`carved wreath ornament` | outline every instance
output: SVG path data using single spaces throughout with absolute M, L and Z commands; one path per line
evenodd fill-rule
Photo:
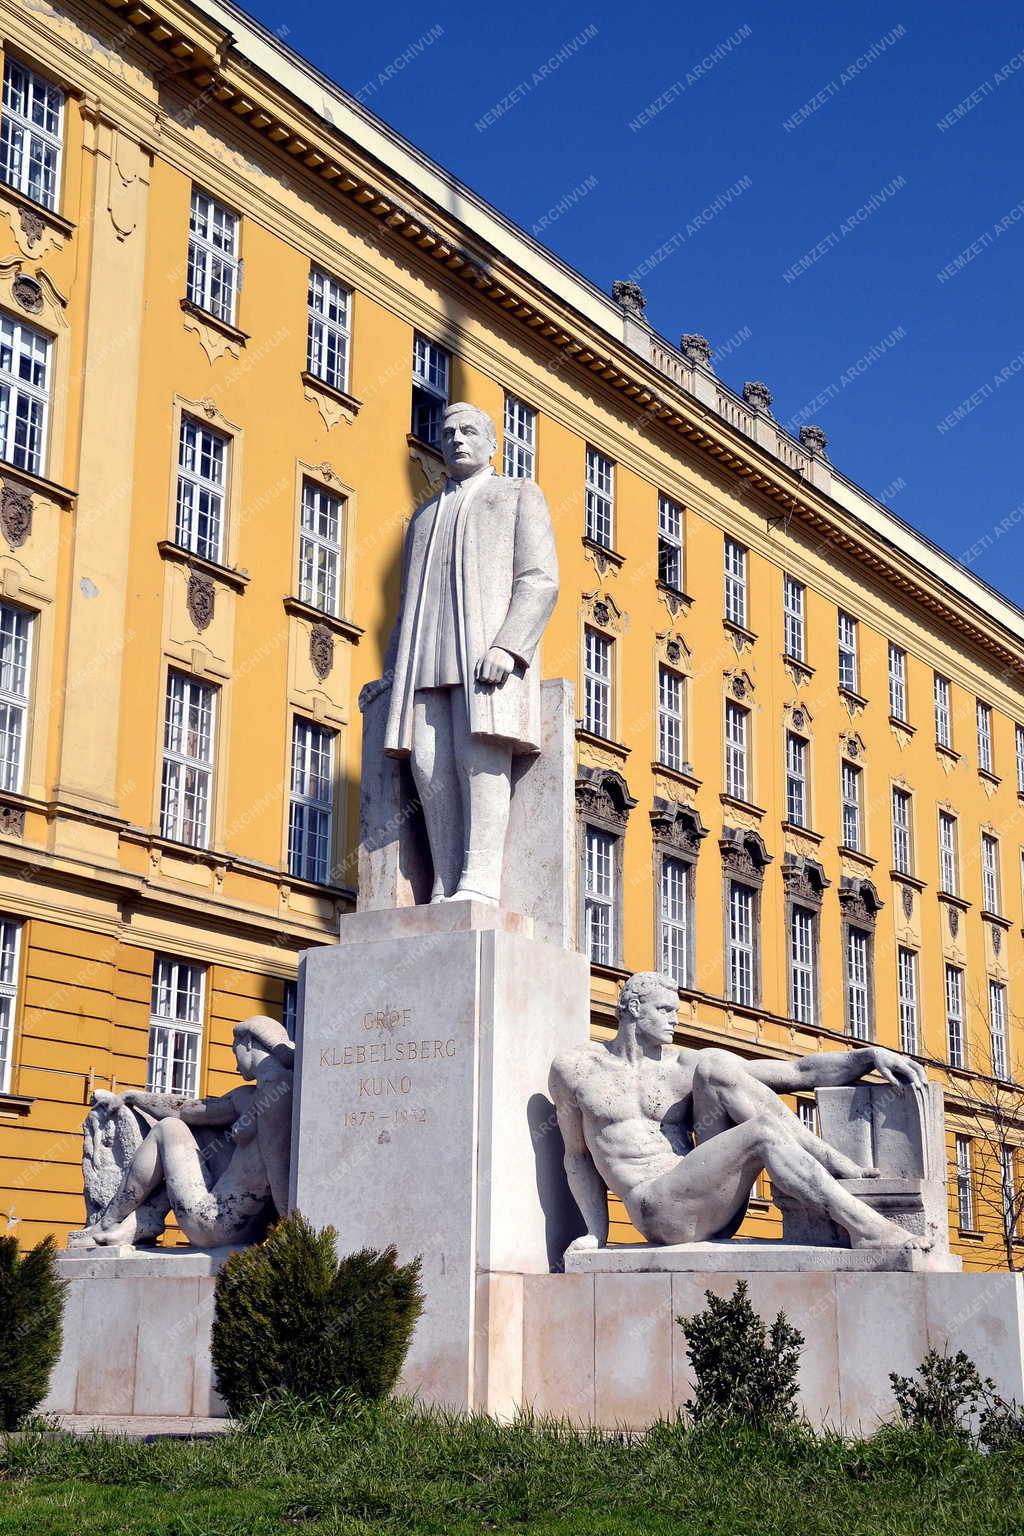
M 12 285 L 12 294 L 16 302 L 27 312 L 33 314 L 37 314 L 44 308 L 44 298 L 41 284 L 35 278 L 20 272 L 14 279 Z
M 312 628 L 310 634 L 310 659 L 314 672 L 320 681 L 324 681 L 332 670 L 334 659 L 334 637 L 326 625 L 317 622 Z
M 4 481 L 0 490 L 0 527 L 7 542 L 13 550 L 25 543 L 31 533 L 33 504 L 31 495 L 27 489 L 10 481 Z
M 206 629 L 214 617 L 215 603 L 215 589 L 213 579 L 206 574 L 193 570 L 189 572 L 186 595 L 187 608 L 191 619 L 197 630 L 201 632 Z

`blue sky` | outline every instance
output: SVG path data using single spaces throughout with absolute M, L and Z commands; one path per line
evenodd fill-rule
M 748 378 L 768 382 L 780 421 L 822 425 L 836 466 L 1024 607 L 1024 483 L 1019 422 L 1024 405 L 1024 20 L 1006 5 L 898 4 L 679 7 L 636 0 L 628 8 L 608 0 L 554 8 L 525 0 L 505 10 L 513 24 L 490 19 L 487 7 L 436 3 L 337 8 L 323 0 L 249 0 L 252 14 L 388 122 L 602 288 L 638 273 L 652 324 L 675 343 L 683 331 L 705 333 L 724 352 L 717 370 L 738 391 Z

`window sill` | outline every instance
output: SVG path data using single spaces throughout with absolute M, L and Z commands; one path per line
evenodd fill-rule
M 694 598 L 680 588 L 659 578 L 656 582 L 656 589 L 671 603 L 678 604 L 680 608 L 684 607 L 688 610 L 694 602 Z
M 783 832 L 802 837 L 816 844 L 820 844 L 825 840 L 823 835 L 802 824 L 794 823 L 788 820 L 783 820 L 782 825 Z
M 968 1229 L 958 1228 L 957 1231 L 958 1238 L 962 1241 L 973 1244 L 981 1244 L 985 1242 L 985 1237 L 983 1233 L 973 1229 Z
M 861 695 L 855 690 L 841 684 L 837 687 L 840 698 L 857 708 L 862 710 L 867 707 L 868 702 L 867 698 Z
M 34 215 L 65 237 L 70 237 L 75 233 L 76 225 L 45 205 L 37 201 L 7 182 L 0 181 L 0 195 L 9 199 L 24 212 Z
M 0 1116 L 24 1117 L 28 1115 L 32 1105 L 35 1101 L 34 1097 L 0 1092 Z
M 971 902 L 955 893 L 940 888 L 937 892 L 937 897 L 940 901 L 956 908 L 962 912 L 968 911 L 973 906 Z
M 815 668 L 806 662 L 784 651 L 782 658 L 784 664 L 797 672 L 806 680 L 810 680 L 815 674 Z
M 891 880 L 910 887 L 919 893 L 924 891 L 927 887 L 927 883 L 909 872 L 893 868 L 889 871 Z
M 874 869 L 877 863 L 876 859 L 859 850 L 844 844 L 840 844 L 838 850 L 840 855 L 858 863 L 863 867 L 870 870 Z
M 590 960 L 591 974 L 606 980 L 622 983 L 629 978 L 630 972 L 627 968 L 616 965 Z
M 896 728 L 905 732 L 912 736 L 916 733 L 916 727 L 906 720 L 896 715 L 890 714 L 888 718 L 890 726 Z
M 407 436 L 407 443 L 410 449 L 420 453 L 425 454 L 436 460 L 439 465 L 443 466 L 444 462 L 443 455 L 439 448 L 429 443 L 410 432 Z
M 985 920 L 1007 931 L 1013 926 L 1011 919 L 999 913 L 993 911 L 984 907 L 981 911 L 981 917 Z
M 700 788 L 703 781 L 696 778 L 688 769 L 676 769 L 656 760 L 652 760 L 651 765 L 652 772 L 686 787 L 696 790 Z
M 235 569 L 207 559 L 170 540 L 159 540 L 157 546 L 162 559 L 184 565 L 206 575 L 241 594 L 252 579 L 247 571 Z
M 63 508 L 70 509 L 76 504 L 78 493 L 76 491 L 4 461 L 0 460 L 0 478 L 12 480 L 45 499 L 55 502 Z
M 325 396 L 341 405 L 354 416 L 362 407 L 362 402 L 354 397 L 305 369 L 299 376 L 304 386 L 320 392 Z
M 186 298 L 181 298 L 179 302 L 182 312 L 205 323 L 236 345 L 244 347 L 250 338 L 249 333 L 246 333 L 233 324 L 222 319 Z
M 611 567 L 617 570 L 621 569 L 625 562 L 625 556 L 612 548 L 584 535 L 581 540 L 584 550 L 590 553 L 594 558 L 600 571 L 602 563 L 607 567 Z
M 753 646 L 758 638 L 757 633 L 724 617 L 722 623 L 726 632 L 743 643 Z
M 978 775 L 981 780 L 997 788 L 1001 784 L 1002 780 L 1000 776 L 989 770 L 979 767 L 978 770 Z
M 284 609 L 289 614 L 313 623 L 322 624 L 334 634 L 347 639 L 355 645 L 366 631 L 343 617 L 332 615 L 294 596 L 285 596 L 283 600 Z
M 960 753 L 954 749 L 936 740 L 934 744 L 936 753 L 943 758 L 955 765 L 959 764 L 961 757 Z
M 734 810 L 762 818 L 766 815 L 766 810 L 751 803 L 722 791 L 719 796 L 720 803 Z
M 627 745 L 612 738 L 608 738 L 589 731 L 585 727 L 578 725 L 575 731 L 576 740 L 595 747 L 603 749 L 625 761 L 630 754 L 631 750 Z

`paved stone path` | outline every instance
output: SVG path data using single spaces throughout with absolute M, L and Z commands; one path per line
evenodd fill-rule
M 96 1433 L 119 1435 L 142 1439 L 164 1436 L 188 1437 L 224 1433 L 230 1426 L 230 1421 L 223 1417 L 188 1417 L 125 1415 L 76 1415 L 66 1414 L 60 1416 L 60 1424 L 64 1430 L 81 1435 Z

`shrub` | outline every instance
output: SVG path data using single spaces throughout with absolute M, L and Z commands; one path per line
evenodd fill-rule
M 62 1323 L 67 1283 L 58 1278 L 55 1270 L 56 1246 L 51 1235 L 19 1257 L 19 1246 L 14 1236 L 1 1236 L 0 1241 L 0 1429 L 14 1430 L 29 1417 L 46 1395 L 51 1374 L 59 1356 L 63 1337 Z
M 695 1395 L 686 1406 L 695 1424 L 739 1422 L 762 1428 L 794 1420 L 798 1365 L 804 1339 L 780 1311 L 769 1329 L 749 1303 L 747 1282 L 740 1281 L 732 1295 L 724 1299 L 706 1291 L 707 1309 L 689 1318 L 676 1317 L 688 1340 L 688 1353 L 695 1375 Z
M 348 1391 L 363 1399 L 377 1399 L 390 1392 L 399 1374 L 422 1306 L 419 1259 L 400 1267 L 394 1246 L 378 1253 L 367 1249 L 338 1260 L 333 1228 L 316 1231 L 297 1211 L 276 1225 L 263 1242 L 229 1257 L 216 1279 L 212 1355 L 218 1388 L 233 1415 L 241 1415 L 262 1402 L 288 1396 L 310 1403 Z
M 981 1402 L 995 1393 L 995 1383 L 989 1379 L 982 1379 L 973 1361 L 961 1350 L 952 1356 L 928 1349 L 914 1378 L 891 1372 L 889 1376 L 900 1415 L 904 1423 L 912 1429 L 929 1429 L 942 1438 L 971 1440 L 970 1418 Z
M 1024 1410 L 1014 1401 L 1008 1402 L 989 1391 L 979 1419 L 978 1440 L 987 1451 L 1024 1451 Z

